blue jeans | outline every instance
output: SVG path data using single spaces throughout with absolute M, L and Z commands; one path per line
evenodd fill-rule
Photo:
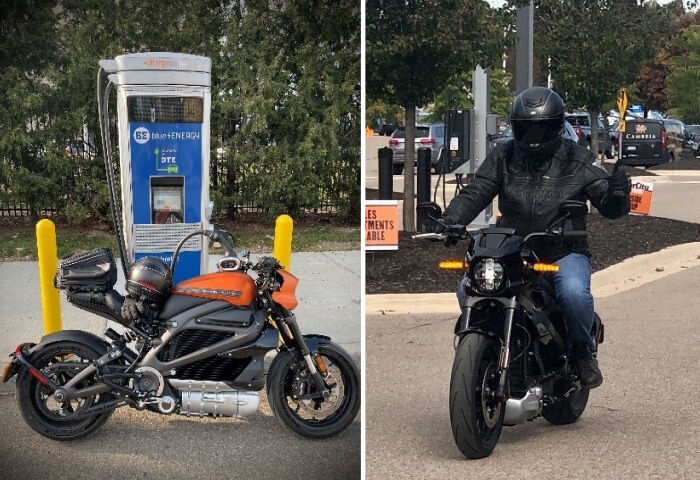
M 594 303 L 590 288 L 592 266 L 589 256 L 577 253 L 571 253 L 554 263 L 560 266 L 560 271 L 551 275 L 551 281 L 554 288 L 555 298 L 562 311 L 567 329 L 567 345 L 570 351 L 574 343 L 586 343 L 592 351 L 596 351 L 596 344 L 590 332 L 593 324 L 594 312 Z M 463 279 L 458 286 L 457 295 L 460 307 L 464 308 L 466 304 L 466 296 Z

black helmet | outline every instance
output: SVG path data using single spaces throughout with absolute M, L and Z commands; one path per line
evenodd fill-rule
M 558 144 L 561 138 L 564 122 L 565 109 L 563 100 L 557 93 L 550 89 L 543 87 L 532 87 L 525 90 L 515 97 L 511 110 L 510 120 L 514 139 L 518 142 L 519 146 L 532 153 L 537 153 L 545 151 Z
M 145 300 L 152 304 L 158 306 L 166 299 L 172 285 L 172 276 L 170 268 L 161 258 L 149 256 L 140 259 L 131 265 L 127 279 L 126 289 L 131 296 L 137 299 Z

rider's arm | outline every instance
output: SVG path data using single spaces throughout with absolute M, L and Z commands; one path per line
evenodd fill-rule
M 630 202 L 629 195 L 619 196 L 614 195 L 610 186 L 610 177 L 603 168 L 593 164 L 593 157 L 591 153 L 590 161 L 586 163 L 585 167 L 586 183 L 585 192 L 591 202 L 603 216 L 613 219 L 621 217 L 629 213 L 630 207 Z
M 498 165 L 500 157 L 501 148 L 498 146 L 491 150 L 484 162 L 475 173 L 475 177 L 453 199 L 448 207 L 443 214 L 443 218 L 455 224 L 468 224 L 483 210 L 484 210 L 493 199 L 500 192 L 501 176 Z

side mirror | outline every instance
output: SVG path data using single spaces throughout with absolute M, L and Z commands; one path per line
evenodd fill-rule
M 416 209 L 417 217 L 417 230 L 422 233 L 427 233 L 435 230 L 436 223 L 432 218 L 441 218 L 442 212 L 440 206 L 432 202 L 424 202 L 417 205 Z
M 567 200 L 560 208 L 560 212 L 562 216 L 573 217 L 581 217 L 588 213 L 588 205 L 584 202 L 572 200 Z

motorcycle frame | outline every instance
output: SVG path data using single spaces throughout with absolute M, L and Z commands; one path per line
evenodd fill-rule
M 228 302 L 218 301 L 208 302 L 185 311 L 166 321 L 167 327 L 161 338 L 162 343 L 151 348 L 141 360 L 134 358 L 135 354 L 129 350 L 113 346 L 98 360 L 84 369 L 63 386 L 55 391 L 65 400 L 106 393 L 115 389 L 128 394 L 128 390 L 104 378 L 99 382 L 81 389 L 75 388 L 82 380 L 97 372 L 101 378 L 101 366 L 115 361 L 122 356 L 131 358 L 132 365 L 128 368 L 152 367 L 162 374 L 164 378 L 177 378 L 177 368 L 217 355 L 225 356 L 229 358 L 252 358 L 251 362 L 233 381 L 225 382 L 238 389 L 260 391 L 264 386 L 264 357 L 267 352 L 278 348 L 281 335 L 284 349 L 296 352 L 299 361 L 305 363 L 320 394 L 325 396 L 328 388 L 311 358 L 312 351 L 307 345 L 307 341 L 315 352 L 318 344 L 330 341 L 328 337 L 317 335 L 302 335 L 293 313 L 273 301 L 267 291 L 258 296 L 266 300 L 275 318 L 269 316 L 268 309 L 260 308 L 253 311 L 254 318 L 250 325 L 242 327 L 238 326 L 205 325 L 200 322 L 201 318 L 209 314 L 230 308 Z M 160 361 L 156 356 L 178 333 L 192 328 L 228 332 L 233 336 L 169 361 Z M 166 381 L 166 388 L 171 389 Z

